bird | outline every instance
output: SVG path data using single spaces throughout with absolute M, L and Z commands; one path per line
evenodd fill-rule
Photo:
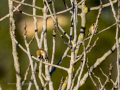
M 98 27 L 96 27 L 96 29 L 95 29 L 95 23 L 94 23 L 90 26 L 90 28 L 89 28 L 88 36 L 87 37 L 90 36 L 91 34 L 97 33 L 97 29 L 98 29 Z M 94 30 L 96 30 L 94 31 Z
M 38 58 L 46 60 L 48 60 L 48 57 L 46 51 L 43 49 L 38 49 L 36 52 Z

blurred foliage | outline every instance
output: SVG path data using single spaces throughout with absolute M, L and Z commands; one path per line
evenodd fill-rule
M 13 61 L 12 52 L 11 39 L 9 33 L 9 18 L 6 19 L 0 22 L 0 28 L 1 26 L 0 35 L 0 83 L 1 87 L 5 90 L 16 90 L 15 82 L 16 82 L 14 66 Z M 87 56 L 89 60 L 89 66 L 92 66 L 97 59 L 98 58 L 99 58 L 112 47 L 115 42 L 115 36 L 116 26 L 115 26 L 110 29 L 94 37 L 91 44 L 92 45 L 97 37 L 99 37 L 97 44 Z M 115 23 L 115 21 L 113 17 L 112 12 L 110 7 L 109 7 L 102 9 L 102 13 L 99 20 L 98 27 L 98 31 L 99 31 L 105 28 L 114 23 Z M 113 68 L 112 77 L 114 81 L 116 78 L 116 52 L 115 52 L 107 58 L 100 66 L 107 75 L 108 75 L 109 68 L 109 64 L 111 63 L 113 64 Z M 62 39 L 60 38 L 58 33 L 56 29 L 56 41 L 55 60 L 55 64 L 57 64 L 57 63 L 60 59 L 67 46 L 63 43 Z M 21 73 L 22 79 L 23 81 L 24 75 L 28 66 L 29 62 L 27 55 L 18 47 L 18 52 L 19 60 L 21 68 Z M 53 73 L 52 77 L 53 83 L 55 90 L 59 87 L 60 81 L 63 75 L 63 77 L 66 77 L 67 76 L 67 72 L 64 71 L 59 69 L 56 69 L 55 73 Z M 96 21 L 96 16 L 97 18 L 98 11 L 90 11 L 87 15 L 86 31 L 84 32 L 86 33 L 85 37 L 87 37 L 87 33 L 90 26 L 90 25 Z M 9 13 L 8 5 L 8 1 L 6 0 L 1 0 L 0 3 L 0 18 Z M 49 54 L 49 58 L 51 58 L 52 53 L 52 30 L 48 30 L 48 42 Z M 96 90 L 96 88 L 91 81 L 89 77 L 86 83 L 86 84 L 81 87 L 81 90 L 86 90 L 90 89 L 92 90 Z M 56 0 L 55 4 L 56 10 L 57 12 L 65 9 L 65 7 L 62 0 Z M 27 16 L 23 15 L 16 11 L 14 16 L 16 21 L 16 26 L 18 26 L 18 22 L 19 22 L 23 19 L 24 19 L 29 16 Z M 16 33 L 17 31 L 16 37 L 20 44 L 25 48 L 23 36 L 19 33 L 19 29 L 20 28 L 16 27 Z M 86 2 L 86 6 L 88 7 L 92 7 L 100 5 L 99 4 L 99 0 L 87 0 Z M 36 50 L 38 49 L 37 47 L 36 40 L 34 40 L 30 47 L 31 53 L 32 55 L 36 56 Z M 70 15 L 68 12 L 61 15 L 63 15 L 69 19 L 68 25 L 63 27 L 69 35 L 70 25 Z M 103 84 L 106 79 L 101 73 L 98 67 L 95 71 L 94 71 L 97 76 L 99 76 Z M 22 5 L 22 7 L 20 7 L 21 10 L 25 12 L 33 14 L 32 13 L 32 8 Z M 66 57 L 63 61 L 61 65 L 61 66 L 68 67 L 69 67 L 69 61 L 70 59 Z M 42 0 L 37 0 L 36 5 L 42 7 L 43 7 L 43 3 Z M 80 16 L 78 19 L 78 35 L 81 26 L 80 22 L 81 20 Z M 31 4 L 32 4 L 32 0 L 27 0 L 24 2 Z M 37 11 L 37 15 L 42 15 L 42 12 L 38 10 Z M 78 67 L 79 67 L 80 63 L 80 62 L 75 66 L 75 72 Z M 29 82 L 31 75 L 29 75 L 27 80 L 26 83 L 30 83 Z M 108 85 L 107 83 L 106 89 L 108 90 L 111 84 L 110 82 Z M 71 6 L 69 1 L 67 0 L 66 1 L 69 7 Z M 103 2 L 104 3 L 108 3 L 108 0 L 102 0 Z M 117 4 L 113 5 L 115 6 L 116 12 L 117 14 Z M 26 84 L 23 88 L 23 90 L 26 90 L 27 86 Z M 85 66 L 84 74 L 85 72 L 86 74 L 87 69 Z M 79 53 L 79 55 L 82 51 L 82 46 Z M 35 89 L 34 84 L 32 88 L 33 90 Z M 32 38 L 30 37 L 29 36 L 28 41 Z M 85 44 L 87 45 L 88 41 L 87 40 Z M 97 82 L 96 77 L 95 80 Z M 17 5 L 16 2 L 15 5 Z M 40 31 L 39 34 L 40 36 Z M 87 84 L 87 88 L 86 86 Z

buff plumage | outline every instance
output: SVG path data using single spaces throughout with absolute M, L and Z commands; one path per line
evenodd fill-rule
M 96 29 L 95 29 L 95 23 L 94 23 L 90 26 L 90 28 L 89 28 L 88 36 L 90 36 L 91 34 L 93 34 L 93 33 L 97 33 L 97 30 L 98 28 L 96 27 Z M 95 30 L 95 31 L 94 30 Z
M 36 52 L 38 58 L 46 60 L 44 59 L 48 59 L 47 56 L 47 54 L 45 50 L 43 49 L 38 49 Z

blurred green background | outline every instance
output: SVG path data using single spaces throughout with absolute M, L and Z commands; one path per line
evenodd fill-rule
M 14 64 L 13 60 L 12 53 L 11 39 L 9 33 L 9 18 L 7 18 L 0 22 L 1 31 L 0 29 L 0 84 L 3 90 L 16 90 L 15 81 L 16 83 Z M 91 44 L 92 45 L 97 37 L 99 37 L 97 44 L 87 56 L 89 60 L 89 66 L 92 66 L 97 59 L 98 58 L 99 58 L 112 47 L 115 42 L 115 38 L 116 26 L 115 26 L 110 29 L 94 37 Z M 16 37 L 20 44 L 25 48 L 26 48 L 24 43 L 23 34 L 22 30 L 25 22 L 31 22 L 33 25 L 33 17 L 29 17 L 20 13 L 17 10 L 14 14 L 14 15 L 16 22 Z M 99 20 L 98 27 L 98 31 L 99 31 L 115 23 L 115 20 L 112 13 L 111 8 L 112 7 L 106 7 L 108 8 L 103 8 L 102 13 Z M 108 75 L 109 69 L 109 64 L 112 63 L 113 65 L 112 78 L 115 82 L 116 76 L 116 51 L 106 59 L 100 66 L 107 75 Z M 58 33 L 56 29 L 56 40 L 55 59 L 55 65 L 59 61 L 64 52 L 66 48 L 66 46 L 63 42 Z M 21 75 L 23 81 L 24 75 L 28 66 L 29 62 L 27 55 L 18 47 L 18 53 L 21 70 Z M 64 71 L 59 69 L 55 69 L 57 70 L 53 73 L 52 77 L 54 88 L 56 90 L 58 89 L 62 76 L 65 77 L 67 76 L 67 72 Z M 68 11 L 67 13 L 61 14 L 62 19 L 61 17 L 58 21 L 62 20 L 60 24 L 65 31 L 69 34 L 70 26 L 71 23 L 70 20 L 71 13 L 70 15 Z M 86 29 L 85 33 L 87 33 L 89 28 L 91 24 L 95 22 L 98 14 L 98 10 L 96 11 L 91 11 L 87 14 L 87 18 Z M 8 2 L 7 0 L 1 0 L 0 3 L 0 19 L 4 16 L 9 13 Z M 51 59 L 52 53 L 52 34 L 53 26 L 52 28 L 48 28 L 48 32 L 47 30 L 48 36 L 48 41 L 49 55 L 49 59 Z M 88 89 L 92 90 L 96 90 L 96 88 L 91 81 L 89 77 L 86 83 L 86 84 L 81 87 L 81 90 L 88 90 Z M 56 12 L 60 11 L 65 9 L 65 7 L 62 0 L 56 0 L 55 2 Z M 89 7 L 94 7 L 99 5 L 100 4 L 99 0 L 86 0 L 86 6 Z M 31 46 L 30 45 L 31 54 L 35 56 L 36 56 L 36 50 L 38 49 L 37 44 L 35 39 Z M 101 73 L 99 69 L 100 68 L 98 68 L 94 71 L 97 76 L 99 76 L 102 82 L 103 83 L 104 83 L 106 79 Z M 25 12 L 32 14 L 32 8 L 22 5 L 19 9 Z M 70 59 L 66 57 L 63 61 L 61 65 L 68 68 L 69 66 L 69 61 Z M 81 22 L 80 24 L 81 19 L 82 18 L 78 17 L 78 36 L 81 25 Z M 43 3 L 41 0 L 37 0 L 37 1 L 36 5 L 42 7 L 43 7 Z M 109 82 L 106 87 L 107 90 L 109 90 L 112 86 L 111 82 Z M 42 27 L 42 23 L 38 24 L 38 27 L 41 27 L 39 30 L 39 37 L 41 32 Z M 32 37 L 34 33 L 34 32 L 28 36 L 28 42 Z M 37 15 L 42 15 L 42 11 L 37 10 Z M 32 0 L 26 0 L 25 3 L 27 3 L 32 4 Z M 29 82 L 31 75 L 28 75 L 28 79 L 27 79 L 26 83 L 30 83 Z M 71 1 L 66 0 L 67 3 L 69 7 L 71 7 L 70 2 Z M 28 85 L 24 85 L 22 90 L 26 90 Z M 104 4 L 109 2 L 109 0 L 102 0 Z M 80 61 L 75 67 L 75 72 L 79 65 Z M 117 3 L 114 6 L 117 14 Z M 88 72 L 87 71 L 87 69 L 85 65 L 84 73 Z M 29 24 L 25 23 L 27 24 L 27 28 L 31 28 Z M 35 90 L 34 84 L 31 90 Z M 15 7 L 18 4 L 14 3 Z M 79 55 L 82 51 L 82 48 L 79 53 Z M 38 72 L 37 71 L 36 76 L 38 76 Z M 38 77 L 38 82 L 40 85 L 39 79 Z M 97 84 L 97 80 L 94 78 L 96 82 Z M 27 32 L 30 33 L 29 29 Z M 87 42 L 86 40 L 86 46 L 87 44 L 88 40 Z M 30 20 L 31 21 L 26 21 L 26 20 Z M 87 34 L 84 36 L 87 37 Z M 53 23 L 52 21 L 51 19 L 51 23 Z M 34 31 L 34 28 L 32 30 Z M 64 24 L 61 23 L 63 22 Z

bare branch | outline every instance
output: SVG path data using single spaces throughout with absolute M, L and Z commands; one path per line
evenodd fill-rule
M 90 10 L 96 10 L 100 9 L 100 6 L 95 6 L 97 7 L 91 7 Z M 103 8 L 107 7 L 111 5 L 112 4 L 108 3 L 103 5 L 102 4 L 102 8 Z M 112 3 L 114 4 L 118 1 L 116 0 L 112 1 Z
M 12 51 L 14 62 L 14 66 L 16 73 L 16 86 L 18 90 L 19 90 L 23 89 L 21 87 L 21 76 L 20 67 L 18 55 L 17 49 L 17 45 L 13 39 L 13 36 L 15 38 L 16 37 L 15 32 L 16 34 L 15 30 L 16 31 L 15 21 L 13 15 L 14 15 L 13 12 L 13 6 L 12 8 L 13 4 L 13 1 L 9 0 L 8 2 L 9 8 L 10 22 L 10 34 L 12 42 Z
M 23 87 L 24 84 L 27 79 L 27 77 L 29 73 L 31 67 L 30 64 L 29 64 L 25 74 L 24 79 L 22 82 L 21 88 L 22 87 Z
M 92 77 L 91 73 L 89 73 L 90 69 L 88 63 L 88 58 L 86 63 L 88 70 L 88 71 L 90 78 L 92 81 L 95 87 L 99 90 L 98 86 L 97 85 Z
M 114 52 L 116 48 L 116 44 L 114 44 L 110 50 L 105 53 L 102 57 L 97 59 L 97 60 L 94 64 L 94 65 L 90 67 L 90 72 L 91 72 L 101 64 L 108 56 Z M 86 79 L 87 81 L 88 75 L 88 71 L 83 77 L 80 82 L 80 86 L 83 86 L 81 85 L 85 84 Z M 119 38 L 119 42 L 120 44 L 120 40 Z
M 108 75 L 106 80 L 104 84 L 101 88 L 100 90 L 103 90 L 104 88 L 111 78 L 112 68 L 113 68 L 112 64 L 110 64 L 109 73 L 109 75 Z M 102 73 L 103 73 L 102 69 L 100 69 Z
M 24 5 L 35 8 L 41 10 L 42 10 L 44 9 L 36 6 L 35 6 L 25 3 L 15 0 L 11 0 L 13 1 L 20 4 Z
M 63 84 L 64 78 L 65 77 L 62 77 L 60 85 L 58 90 L 61 90 Z

